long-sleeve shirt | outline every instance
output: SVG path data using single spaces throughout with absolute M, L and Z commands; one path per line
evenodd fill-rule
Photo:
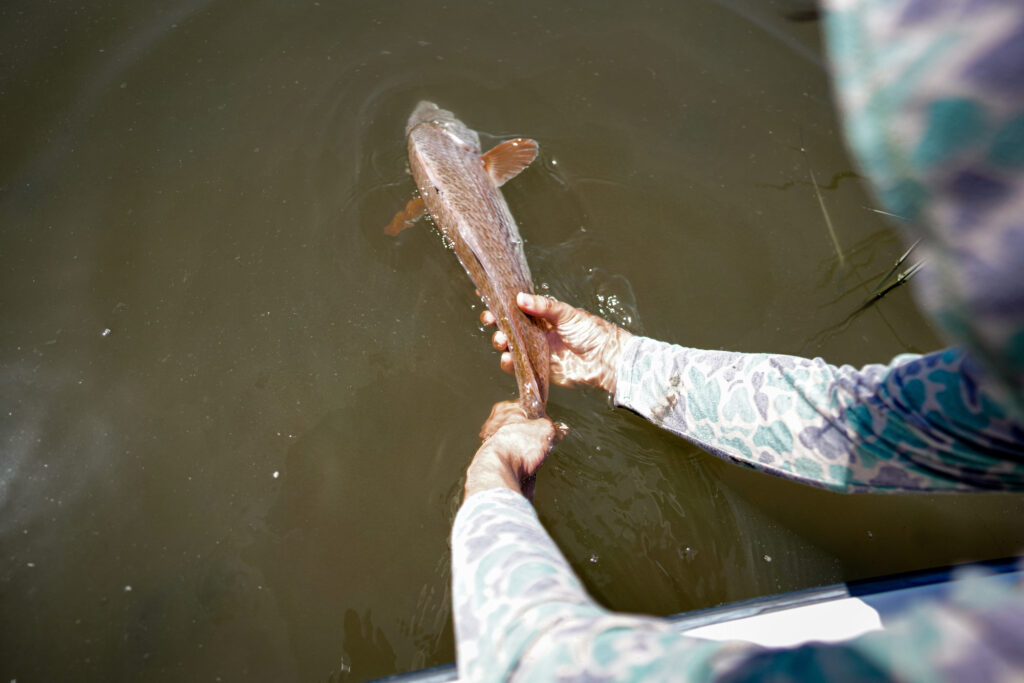
M 622 352 L 617 375 L 616 403 L 724 458 L 789 479 L 841 491 L 988 490 L 1024 490 L 1024 428 L 990 392 L 988 374 L 960 348 L 921 356 L 904 354 L 888 365 L 870 365 L 861 369 L 831 366 L 822 360 L 770 354 L 750 354 L 692 349 L 634 336 Z
M 928 264 L 914 282 L 920 302 L 959 347 L 858 369 L 784 356 L 695 350 L 637 337 L 624 350 L 618 371 L 617 403 L 727 459 L 777 475 L 840 491 L 880 491 L 1024 489 L 1024 164 L 1024 4 L 1016 0 L 976 0 L 954 3 L 919 0 L 826 0 L 826 35 L 847 140 L 883 208 L 902 217 L 911 239 L 919 237 Z M 680 635 L 659 619 L 611 613 L 597 605 L 588 595 L 524 498 L 507 490 L 486 490 L 466 500 L 453 527 L 453 604 L 460 677 L 470 680 L 522 679 L 667 680 L 751 679 L 814 680 L 897 678 L 903 680 L 1024 680 L 1024 593 L 967 583 L 948 602 L 918 606 L 886 630 L 836 644 L 811 643 L 789 649 L 767 649 L 748 644 L 707 642 Z

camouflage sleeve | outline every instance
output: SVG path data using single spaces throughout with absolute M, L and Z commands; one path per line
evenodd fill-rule
M 667 620 L 613 613 L 598 606 L 588 595 L 524 498 L 505 489 L 493 489 L 471 496 L 458 512 L 452 534 L 453 570 L 453 604 L 459 680 L 471 681 L 563 681 L 594 680 L 637 681 L 720 680 L 797 680 L 810 682 L 834 680 L 1018 680 L 1024 666 L 1024 594 L 979 578 L 962 582 L 947 602 L 924 604 L 884 625 L 886 630 L 837 644 L 811 643 L 787 649 L 771 649 L 744 642 L 718 642 L 681 635 Z
M 1000 399 L 1024 420 L 1024 302 L 1024 178 L 1024 2 L 1012 0 L 973 0 L 969 2 L 929 2 L 925 0 L 826 0 L 825 30 L 835 92 L 842 112 L 846 141 L 882 207 L 898 216 L 909 240 L 922 239 L 915 257 L 927 260 L 912 287 L 919 301 L 953 342 L 966 344 L 991 373 L 1003 392 Z
M 903 355 L 888 365 L 872 365 L 859 369 L 791 356 L 696 350 L 636 336 L 624 349 L 619 366 L 615 401 L 722 458 L 789 479 L 839 491 L 883 491 L 1024 489 L 1024 456 L 1020 450 L 1024 431 L 990 395 L 980 377 L 985 375 L 962 350 L 952 349 L 924 356 Z
M 667 620 L 610 612 L 593 602 L 551 538 L 543 529 L 531 505 L 520 495 L 505 489 L 491 489 L 469 497 L 458 511 L 452 534 L 452 566 L 453 606 L 459 679 L 471 681 L 526 680 L 707 680 L 711 671 L 724 666 L 729 658 L 754 646 L 739 644 L 724 647 L 717 643 L 680 637 Z

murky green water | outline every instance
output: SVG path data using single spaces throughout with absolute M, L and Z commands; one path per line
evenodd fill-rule
M 903 289 L 848 321 L 903 248 L 871 204 L 841 147 L 813 24 L 785 19 L 798 2 L 504 3 L 298 2 L 42 3 L 17 0 L 0 7 L 0 340 L 3 401 L 0 412 L 0 680 L 223 680 L 316 681 L 360 679 L 452 660 L 447 536 L 477 431 L 492 402 L 512 396 L 515 385 L 497 367 L 469 280 L 426 226 L 388 240 L 380 230 L 412 194 L 401 129 L 415 101 L 427 97 L 456 112 L 488 142 L 519 134 L 541 142 L 539 163 L 505 187 L 539 286 L 650 335 L 695 346 L 819 355 L 839 364 L 886 361 L 898 352 L 931 350 L 939 344 Z M 1022 496 L 844 497 L 801 487 L 726 465 L 591 395 L 555 389 L 549 411 L 574 429 L 539 476 L 539 514 L 597 597 L 613 608 L 666 614 L 796 588 L 961 560 L 1009 555 L 1024 547 Z M 809 178 L 812 170 L 845 255 L 840 266 Z

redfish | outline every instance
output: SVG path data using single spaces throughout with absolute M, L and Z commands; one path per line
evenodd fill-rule
M 425 213 L 429 214 L 477 288 L 484 303 L 497 319 L 497 327 L 507 336 L 522 407 L 529 418 L 544 416 L 548 392 L 549 348 L 545 334 L 539 323 L 525 315 L 515 302 L 518 291 L 534 292 L 531 277 L 518 228 L 499 188 L 526 168 L 536 157 L 539 145 L 533 140 L 520 138 L 506 141 L 485 153 L 481 152 L 478 135 L 449 112 L 423 100 L 413 111 L 406 126 L 410 167 L 419 193 L 386 227 L 387 234 L 396 235 Z

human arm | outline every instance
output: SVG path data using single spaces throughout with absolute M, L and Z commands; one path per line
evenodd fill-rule
M 459 680 L 494 681 L 516 678 L 520 680 L 553 680 L 563 671 L 568 679 L 599 674 L 602 668 L 620 672 L 615 680 L 629 680 L 628 672 L 645 665 L 664 668 L 670 663 L 657 661 L 666 651 L 664 646 L 626 651 L 609 662 L 596 650 L 614 634 L 630 635 L 638 646 L 643 641 L 675 641 L 675 634 L 666 622 L 657 619 L 615 614 L 602 608 L 588 594 L 567 561 L 541 525 L 531 505 L 522 497 L 500 487 L 467 498 L 458 512 L 452 531 L 452 592 Z
M 988 392 L 984 371 L 958 348 L 924 356 L 902 355 L 888 365 L 870 365 L 863 368 L 830 365 L 821 360 L 773 354 L 752 354 L 684 348 L 645 338 L 634 338 L 620 356 L 615 402 L 694 443 L 719 457 L 785 478 L 842 492 L 1024 489 L 1024 456 L 1020 453 L 1024 431 Z
M 557 384 L 597 386 L 613 392 L 616 404 L 630 409 L 719 457 L 785 478 L 838 491 L 916 491 L 1024 489 L 1023 427 L 1008 415 L 993 392 L 986 371 L 958 348 L 923 356 L 902 355 L 889 365 L 870 365 L 860 369 L 780 354 L 751 354 L 691 349 L 631 335 L 591 314 L 546 297 L 534 296 L 519 300 L 523 311 L 548 321 Z M 589 344 L 559 344 L 560 338 L 587 339 Z M 507 341 L 496 332 L 493 346 L 504 351 Z
M 515 402 L 497 403 L 480 434 L 484 440 L 467 471 L 464 500 L 452 530 L 452 570 L 453 606 L 459 674 L 464 680 L 503 680 L 534 668 L 535 674 L 552 674 L 554 665 L 592 665 L 579 659 L 572 647 L 583 639 L 600 639 L 602 633 L 627 627 L 664 636 L 672 632 L 661 620 L 612 614 L 601 608 L 590 597 L 520 491 L 520 480 L 535 473 L 559 433 L 549 419 L 528 420 Z
M 1017 680 L 1024 665 L 1020 617 L 1024 612 L 1024 596 L 1020 591 L 976 581 L 958 588 L 949 602 L 921 606 L 894 621 L 882 620 L 885 630 L 840 643 L 813 642 L 789 649 L 771 649 L 744 642 L 717 642 L 685 636 L 666 620 L 609 612 L 592 599 L 523 496 L 501 487 L 485 490 L 465 500 L 456 517 L 451 537 L 453 610 L 459 679 L 477 681 L 522 680 L 755 680 L 783 676 L 794 680 L 869 679 L 874 680 L 962 680 L 967 671 L 994 681 Z
M 567 561 L 541 525 L 532 506 L 521 493 L 520 480 L 535 473 L 560 433 L 548 418 L 528 420 L 516 402 L 497 403 L 481 431 L 483 441 L 467 471 L 464 499 L 452 529 L 452 574 L 453 608 L 459 677 L 465 680 L 505 680 L 518 675 L 522 680 L 552 679 L 555 672 L 572 668 L 576 677 L 598 673 L 603 666 L 620 674 L 619 680 L 643 667 L 661 667 L 663 672 L 671 671 L 657 659 L 666 650 L 661 646 L 640 657 L 627 651 L 622 658 L 607 663 L 596 657 L 595 648 L 609 642 L 609 636 L 673 643 L 676 639 L 673 630 L 663 620 L 611 613 L 599 606 L 587 593 Z M 578 648 L 587 647 L 591 652 L 582 656 Z

